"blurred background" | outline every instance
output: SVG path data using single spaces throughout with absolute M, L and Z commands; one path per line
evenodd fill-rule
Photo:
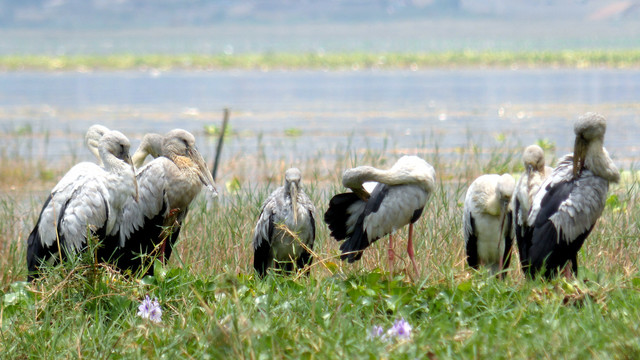
M 520 1 L 496 0 L 330 1 L 38 0 L 22 1 L 0 0 L 0 156 L 5 162 L 20 159 L 64 168 L 91 155 L 82 145 L 84 131 L 96 122 L 126 133 L 135 148 L 144 132 L 164 132 L 180 126 L 195 134 L 201 151 L 212 162 L 224 107 L 232 111 L 222 156 L 223 164 L 249 159 L 299 166 L 310 159 L 330 162 L 336 155 L 374 150 L 393 154 L 437 152 L 446 159 L 476 145 L 488 153 L 500 149 L 518 149 L 534 142 L 544 146 L 551 158 L 569 152 L 573 144 L 572 121 L 586 111 L 599 111 L 610 119 L 605 143 L 619 167 L 628 168 L 638 160 L 640 133 L 640 1 Z M 255 167 L 249 162 L 221 173 L 222 178 L 252 178 Z

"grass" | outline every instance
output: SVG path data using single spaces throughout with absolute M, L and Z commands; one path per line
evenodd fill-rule
M 640 354 L 640 296 L 640 279 L 638 239 L 640 219 L 639 182 L 635 172 L 625 171 L 622 183 L 611 188 L 606 210 L 579 255 L 580 273 L 578 281 L 525 281 L 518 266 L 512 266 L 504 281 L 465 268 L 461 230 L 461 203 L 468 184 L 481 173 L 502 171 L 521 172 L 520 149 L 505 143 L 487 153 L 471 142 L 453 159 L 441 159 L 436 150 L 419 154 L 436 167 L 438 186 L 415 230 L 419 275 L 409 275 L 404 270 L 411 268 L 403 251 L 407 229 L 401 229 L 396 245 L 399 259 L 391 273 L 386 264 L 386 238 L 378 242 L 354 265 L 337 260 L 338 247 L 319 217 L 315 250 L 318 256 L 309 276 L 269 276 L 261 282 L 254 277 L 250 243 L 260 204 L 279 183 L 286 167 L 285 161 L 270 161 L 257 156 L 253 165 L 230 162 L 219 169 L 224 175 L 247 166 L 257 174 L 253 183 L 233 176 L 232 192 L 219 185 L 222 196 L 212 205 L 200 198 L 191 209 L 174 256 L 166 267 L 156 263 L 154 276 L 132 281 L 85 255 L 51 269 L 44 279 L 33 284 L 23 283 L 26 273 L 24 240 L 35 222 L 43 197 L 4 191 L 0 197 L 0 352 L 8 358 L 298 358 L 637 358 Z M 393 149 L 355 151 L 337 148 L 333 160 L 309 159 L 302 175 L 305 188 L 322 215 L 331 196 L 341 190 L 338 179 L 343 168 L 364 164 L 387 167 L 394 161 Z M 367 337 L 374 324 L 388 329 L 398 318 L 405 318 L 413 328 L 411 340 L 388 340 Z M 137 307 L 146 294 L 158 300 L 164 313 L 159 325 L 137 317 Z M 25 162 L 23 176 L 38 179 L 37 169 L 45 164 Z M 41 182 L 44 189 L 50 188 L 56 180 Z M 48 169 L 61 175 L 62 169 Z
M 363 69 L 367 68 L 384 69 L 417 69 L 447 67 L 496 67 L 500 68 L 529 67 L 558 67 L 581 68 L 599 67 L 620 68 L 637 68 L 640 64 L 640 50 L 563 50 L 559 51 L 456 51 L 413 53 L 272 53 L 218 54 L 206 55 L 188 54 L 166 55 L 155 54 L 71 55 L 58 56 L 46 55 L 0 55 L 0 70 L 9 71 L 38 70 L 87 71 L 91 70 L 174 69 L 203 70 L 220 69 L 258 69 L 262 70 L 275 69 Z

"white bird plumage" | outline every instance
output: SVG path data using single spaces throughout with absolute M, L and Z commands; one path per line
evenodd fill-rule
M 481 265 L 487 266 L 494 275 L 509 266 L 510 256 L 509 256 L 512 243 L 510 214 L 508 208 L 515 186 L 515 182 L 512 176 L 508 174 L 499 175 L 495 174 L 489 174 L 478 177 L 468 188 L 465 198 L 463 214 L 463 232 L 468 265 L 476 269 Z
M 92 163 L 84 162 L 76 165 L 65 175 L 53 189 L 45 203 L 35 226 L 28 239 L 27 261 L 30 280 L 38 275 L 38 270 L 42 262 L 66 257 L 67 253 L 75 253 L 87 247 L 87 228 L 101 240 L 110 235 L 118 235 L 123 206 L 126 201 L 135 201 L 137 194 L 137 186 L 129 155 L 130 143 L 124 135 L 116 131 L 109 131 L 100 138 L 98 149 L 105 168 Z M 114 244 L 105 242 L 102 247 L 108 247 Z M 62 251 L 57 257 L 58 243 Z
M 412 236 L 413 224 L 421 215 L 428 199 L 435 188 L 435 171 L 431 165 L 417 156 L 402 156 L 389 170 L 381 170 L 366 165 L 347 170 L 343 175 L 343 186 L 350 188 L 353 192 L 338 194 L 332 198 L 324 217 L 333 237 L 338 241 L 345 240 L 340 248 L 342 252 L 341 259 L 352 262 L 360 259 L 364 249 L 383 236 L 389 235 L 389 261 L 391 266 L 393 259 L 393 251 L 392 232 L 408 224 L 409 230 L 407 252 L 417 273 L 417 268 L 413 252 Z M 363 184 L 371 181 L 379 182 L 370 194 L 364 189 Z
M 570 271 L 577 275 L 577 253 L 603 211 L 605 206 L 609 182 L 619 182 L 619 172 L 603 146 L 606 129 L 606 119 L 601 114 L 587 113 L 579 118 L 574 125 L 574 132 L 576 136 L 573 154 L 566 155 L 552 173 L 542 184 L 533 201 L 528 219 L 530 227 L 525 233 L 520 251 L 522 264 L 525 273 L 532 277 L 544 270 L 543 275 L 548 278 L 554 276 L 564 267 L 566 277 L 570 275 Z
M 286 171 L 284 185 L 273 191 L 263 204 L 254 232 L 253 242 L 254 256 L 254 266 L 259 276 L 263 277 L 268 269 L 274 267 L 283 268 L 288 272 L 292 271 L 294 262 L 299 270 L 311 264 L 312 260 L 311 253 L 301 245 L 301 243 L 311 250 L 314 244 L 316 227 L 315 220 L 316 209 L 311 200 L 301 188 L 301 171 L 296 168 L 291 168 Z M 284 225 L 286 229 L 279 227 Z

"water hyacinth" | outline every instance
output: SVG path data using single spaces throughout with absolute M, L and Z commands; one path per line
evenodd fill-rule
M 388 340 L 390 341 L 395 339 L 402 340 L 406 340 L 411 338 L 412 326 L 403 318 L 399 318 L 401 319 L 395 321 L 391 328 L 389 328 L 385 333 L 384 330 L 381 326 L 374 325 L 370 331 L 369 339 L 374 339 L 379 338 L 383 340 Z
M 403 318 L 395 321 L 392 327 L 388 330 L 386 335 L 390 337 L 394 337 L 400 339 L 409 339 L 411 336 L 412 326 Z
M 162 311 L 157 298 L 152 301 L 150 297 L 146 294 L 145 298 L 139 306 L 137 315 L 144 319 L 148 319 L 153 322 L 157 323 L 161 322 Z

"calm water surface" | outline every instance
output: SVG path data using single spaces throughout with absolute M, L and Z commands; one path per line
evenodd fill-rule
M 386 71 L 268 71 L 163 72 L 153 71 L 65 73 L 23 72 L 0 74 L 0 149 L 3 155 L 60 161 L 89 159 L 89 154 L 82 146 L 82 136 L 90 124 L 100 123 L 123 132 L 131 138 L 134 148 L 144 132 L 164 132 L 177 127 L 185 128 L 197 136 L 199 146 L 207 158 L 212 158 L 216 138 L 205 136 L 205 125 L 220 124 L 222 108 L 231 107 L 233 135 L 225 145 L 223 159 L 244 154 L 256 154 L 261 148 L 268 157 L 296 162 L 322 154 L 364 148 L 393 150 L 410 153 L 419 148 L 438 146 L 445 155 L 472 140 L 487 147 L 498 146 L 501 138 L 510 146 L 523 146 L 543 138 L 556 143 L 558 156 L 570 150 L 573 142 L 572 121 L 585 111 L 598 111 L 610 118 L 605 144 L 620 166 L 629 166 L 640 158 L 640 70 L 581 70 L 473 70 Z

